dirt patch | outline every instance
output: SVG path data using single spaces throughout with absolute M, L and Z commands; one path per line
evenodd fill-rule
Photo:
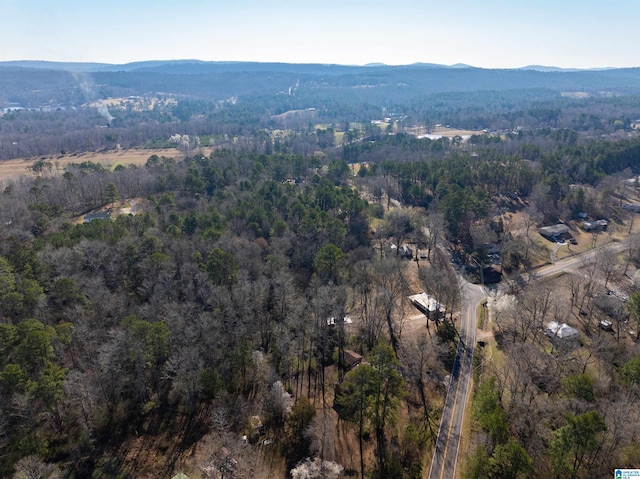
M 142 213 L 151 208 L 151 203 L 149 200 L 142 198 L 134 198 L 126 200 L 108 204 L 100 208 L 91 211 L 90 213 L 109 212 L 112 218 L 122 215 L 134 215 Z M 74 218 L 72 222 L 75 224 L 80 224 L 85 222 L 85 213 Z
M 128 201 L 119 203 L 115 205 L 115 215 L 126 215 L 130 214 L 135 215 L 146 210 L 151 207 L 151 202 L 148 200 L 140 198 L 135 198 Z

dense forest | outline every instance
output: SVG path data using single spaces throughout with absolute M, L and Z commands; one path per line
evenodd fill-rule
M 344 263 L 368 243 L 364 201 L 352 190 L 310 175 L 303 189 L 271 180 L 276 163 L 300 170 L 305 176 L 309 169 L 302 158 L 244 157 L 222 152 L 212 159 L 197 157 L 178 164 L 171 159 L 150 157 L 147 169 L 111 173 L 79 167 L 58 178 L 30 180 L 7 186 L 2 197 L 5 227 L 2 244 L 2 359 L 3 474 L 7 474 L 18 458 L 35 454 L 54 462 L 72 460 L 76 476 L 85 478 L 98 467 L 104 477 L 117 475 L 119 465 L 108 458 L 127 435 L 169 430 L 188 439 L 209 423 L 212 403 L 228 429 L 241 433 L 250 415 L 261 414 L 266 427 L 282 428 L 287 403 L 322 387 L 319 371 L 332 360 L 332 345 L 340 339 L 329 333 L 326 318 L 343 316 L 347 298 L 336 288 L 347 280 Z M 140 214 L 73 225 L 68 214 L 115 202 L 119 197 L 148 198 L 149 206 Z M 247 406 L 236 408 L 241 397 Z

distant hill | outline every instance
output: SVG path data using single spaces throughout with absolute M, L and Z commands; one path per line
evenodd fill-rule
M 125 64 L 55 62 L 43 61 L 16 61 L 0 62 L 0 68 L 4 67 L 26 69 L 44 69 L 61 71 L 92 72 L 142 72 L 180 74 L 204 74 L 238 72 L 279 72 L 303 74 L 341 74 L 361 72 L 373 66 L 377 68 L 395 68 L 382 64 L 371 64 L 364 66 L 354 66 L 331 64 L 303 64 L 268 62 L 235 62 L 231 61 L 211 62 L 189 59 L 182 60 L 158 60 L 134 62 Z
M 0 62 L 0 67 L 21 68 L 46 69 L 51 70 L 67 71 L 86 72 L 99 71 L 104 68 L 107 68 L 113 65 L 102 63 L 93 63 L 71 62 L 32 61 L 28 61 L 10 61 Z
M 409 65 L 389 65 L 382 63 L 370 63 L 363 65 L 315 64 L 311 63 L 307 64 L 272 62 L 219 61 L 204 61 L 193 59 L 182 59 L 178 60 L 155 60 L 135 62 L 123 64 L 34 61 L 18 61 L 0 62 L 0 67 L 47 69 L 52 70 L 86 72 L 132 72 L 137 71 L 178 74 L 203 74 L 233 72 L 261 72 L 272 71 L 305 74 L 349 74 L 362 72 L 368 69 L 394 69 L 417 68 L 423 69 L 474 68 L 465 64 L 446 65 L 427 63 L 416 63 Z
M 301 74 L 315 74 L 328 75 L 351 74 L 370 70 L 370 67 L 360 66 L 350 66 L 330 64 L 298 64 L 262 62 L 205 62 L 173 61 L 153 65 L 148 62 L 125 65 L 123 71 L 133 71 L 178 74 L 215 74 L 224 73 L 271 72 Z M 383 66 L 378 68 L 388 69 L 394 67 Z
M 407 65 L 389 65 L 382 63 L 369 63 L 362 66 L 354 65 L 299 63 L 228 61 L 203 61 L 195 59 L 179 59 L 177 60 L 155 60 L 134 62 L 123 64 L 93 63 L 81 62 L 21 61 L 0 62 L 0 67 L 44 69 L 63 71 L 94 72 L 148 72 L 178 74 L 205 74 L 235 72 L 274 72 L 304 74 L 328 74 L 332 75 L 349 74 L 386 70 L 427 69 L 474 69 L 486 71 L 504 71 L 508 70 L 525 71 L 533 71 L 545 73 L 608 72 L 613 72 L 613 76 L 617 76 L 616 72 L 633 72 L 636 68 L 603 68 L 581 69 L 539 65 L 529 65 L 518 68 L 508 69 L 484 69 L 461 63 L 449 65 L 419 62 Z
M 100 63 L 63 63 L 32 61 L 0 62 L 0 107 L 16 104 L 24 107 L 57 106 L 73 107 L 101 98 L 156 94 L 160 93 L 217 101 L 246 96 L 272 98 L 278 96 L 295 97 L 302 107 L 316 106 L 338 101 L 349 103 L 359 102 L 378 107 L 420 101 L 425 95 L 466 92 L 543 91 L 556 95 L 560 92 L 591 92 L 597 96 L 608 92 L 616 95 L 629 93 L 640 94 L 640 68 L 593 70 L 565 70 L 552 67 L 532 66 L 519 69 L 484 69 L 462 64 L 448 66 L 426 63 L 398 66 L 379 64 L 364 66 L 246 62 L 207 62 L 186 59 L 170 61 L 157 60 L 115 65 Z M 83 73 L 81 80 L 75 72 Z
M 123 64 L 106 64 L 94 71 L 109 71 L 114 72 L 123 71 L 127 72 L 139 70 L 158 68 L 165 66 L 173 66 L 177 67 L 184 65 L 202 64 L 207 63 L 196 59 L 183 59 L 179 60 L 154 60 L 134 62 Z
M 77 72 L 132 71 L 147 68 L 155 68 L 167 65 L 175 65 L 188 64 L 207 63 L 197 60 L 179 60 L 171 61 L 162 60 L 158 61 L 145 61 L 122 64 L 96 63 L 74 62 L 29 61 L 14 61 L 0 62 L 0 67 L 44 69 L 52 70 Z
M 518 69 L 521 70 L 529 70 L 543 72 L 552 72 L 573 71 L 580 71 L 577 69 L 565 69 L 553 66 L 533 65 L 527 65 Z
M 579 69 L 575 68 L 562 68 L 553 66 L 531 65 L 527 65 L 529 66 L 520 67 L 519 70 L 531 70 L 543 72 L 593 72 L 600 71 L 615 70 L 615 68 L 606 68 L 608 67 L 600 68 Z

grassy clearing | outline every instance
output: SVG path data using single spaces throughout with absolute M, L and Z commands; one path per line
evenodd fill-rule
M 64 173 L 64 168 L 70 164 L 86 162 L 98 163 L 111 170 L 119 165 L 127 167 L 130 165 L 143 166 L 151 155 L 170 157 L 178 159 L 183 158 L 185 154 L 174 148 L 166 148 L 164 149 L 144 149 L 114 150 L 102 152 L 90 152 L 86 153 L 23 159 L 13 159 L 0 162 L 0 178 L 12 178 L 34 174 L 31 169 L 36 161 L 42 160 L 51 163 L 52 167 L 51 171 L 43 171 L 45 175 L 56 175 Z
M 534 234 L 536 235 L 531 235 L 532 242 L 529 254 L 530 261 L 533 268 L 539 267 L 550 263 L 550 253 L 552 245 L 550 242 L 538 234 Z
M 484 330 L 486 325 L 485 324 L 485 323 L 487 319 L 488 313 L 486 309 L 487 300 L 484 300 L 481 304 L 478 310 L 477 315 L 477 320 L 478 328 Z

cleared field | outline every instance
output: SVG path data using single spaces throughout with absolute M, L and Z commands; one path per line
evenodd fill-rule
M 36 161 L 44 160 L 53 164 L 51 172 L 45 173 L 53 175 L 63 173 L 66 166 L 72 163 L 92 162 L 101 164 L 106 168 L 111 169 L 118 165 L 128 166 L 132 164 L 138 166 L 143 166 L 151 155 L 155 155 L 175 158 L 180 159 L 184 157 L 184 153 L 175 148 L 168 149 L 135 149 L 101 152 L 89 152 L 81 154 L 77 154 L 53 157 L 47 157 L 23 159 L 13 159 L 0 162 L 0 178 L 4 179 L 32 174 L 31 168 Z
M 467 137 L 475 135 L 482 135 L 483 131 L 469 130 L 464 130 L 442 126 L 437 126 L 429 131 L 426 127 L 420 126 L 416 126 L 414 127 L 406 127 L 404 130 L 408 133 L 417 136 L 422 136 L 428 134 L 435 136 L 439 136 L 443 137 L 452 138 L 456 136 Z

